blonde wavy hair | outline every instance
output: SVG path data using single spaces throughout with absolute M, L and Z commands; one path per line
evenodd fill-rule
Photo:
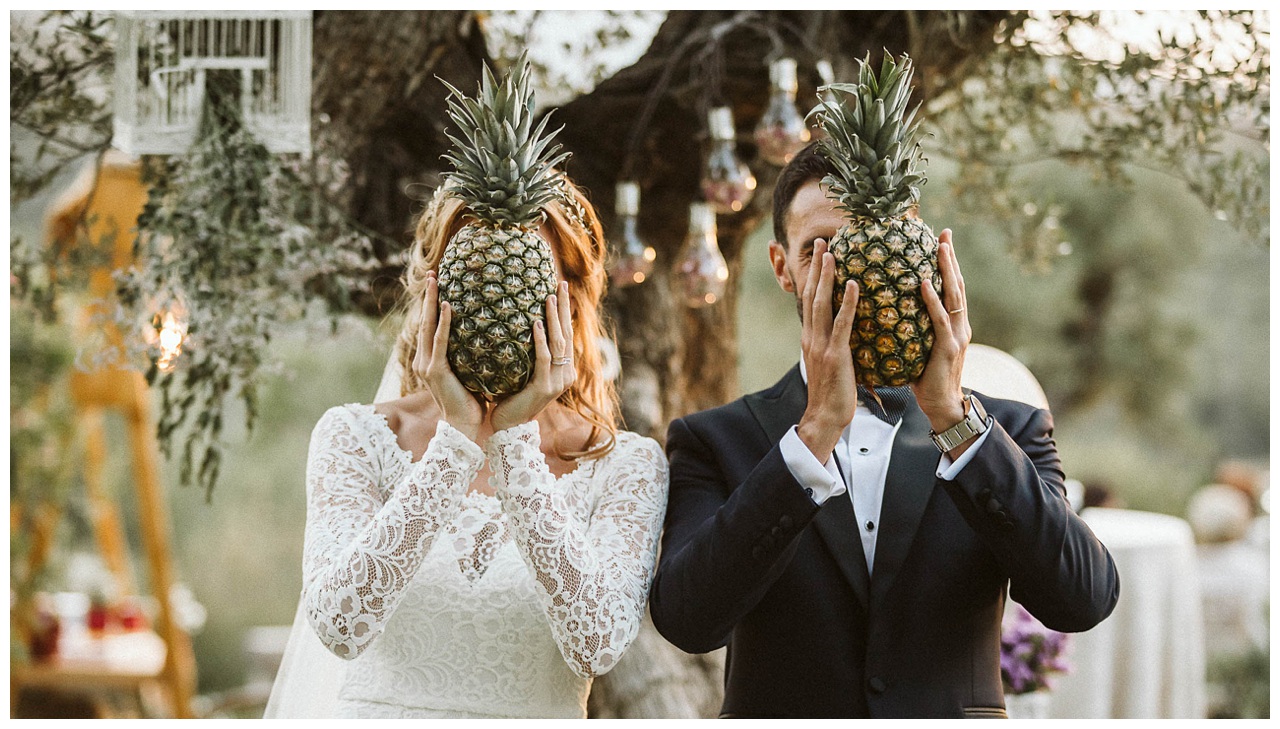
M 585 195 L 568 178 L 562 178 L 565 193 L 573 197 L 575 210 L 572 219 L 559 200 L 546 207 L 546 226 L 553 234 L 548 242 L 556 255 L 562 277 L 568 284 L 574 331 L 573 351 L 578 379 L 557 401 L 592 425 L 587 441 L 579 448 L 563 448 L 556 442 L 556 455 L 566 460 L 601 457 L 615 446 L 620 407 L 614 383 L 603 376 L 603 358 L 599 345 L 600 338 L 609 336 L 599 307 L 606 288 L 605 262 L 607 250 L 601 224 Z M 438 191 L 418 220 L 404 279 L 404 296 L 400 307 L 405 314 L 397 344 L 402 396 L 427 389 L 424 381 L 413 371 L 412 362 L 416 353 L 418 332 L 421 326 L 428 272 L 437 270 L 450 239 L 469 222 L 469 211 L 459 198 Z

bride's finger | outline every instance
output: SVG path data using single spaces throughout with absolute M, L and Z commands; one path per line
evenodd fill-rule
M 564 336 L 561 327 L 561 319 L 559 314 L 560 304 L 559 287 L 557 287 L 557 294 L 548 297 L 546 308 L 546 337 L 549 348 L 550 356 L 554 359 L 558 359 L 563 356 L 564 346 Z
M 430 356 L 430 365 L 433 369 L 448 368 L 446 357 L 451 320 L 452 307 L 446 302 L 440 306 L 439 318 L 434 334 Z M 437 370 L 442 372 L 445 370 Z
M 430 361 L 432 352 L 432 343 L 437 327 L 438 305 L 438 290 L 436 278 L 434 272 L 428 272 L 422 312 L 422 321 L 418 331 L 415 364 L 420 370 L 425 368 L 425 364 Z
M 534 380 L 543 383 L 550 383 L 552 370 L 550 350 L 546 334 L 546 326 L 539 320 L 534 323 L 533 340 L 535 351 Z

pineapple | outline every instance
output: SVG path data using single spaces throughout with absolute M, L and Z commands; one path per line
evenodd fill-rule
M 858 84 L 828 84 L 827 88 L 846 94 L 842 102 L 823 101 L 812 111 L 825 135 L 819 148 L 836 171 L 821 181 L 849 219 L 829 244 L 836 261 L 835 306 L 841 305 L 845 284 L 850 278 L 858 281 L 860 295 L 851 343 L 859 384 L 870 386 L 904 386 L 918 379 L 925 368 L 935 338 L 920 288 L 921 281 L 932 280 L 935 290 L 942 291 L 937 259 L 938 241 L 928 225 L 914 215 L 920 186 L 925 183 L 922 154 L 915 140 L 917 107 L 906 114 L 912 74 L 911 60 L 904 54 L 897 64 L 887 52 L 878 78 L 868 59 L 861 61 Z
M 547 118 L 533 128 L 533 95 L 528 79 L 528 64 L 523 55 L 500 85 L 486 66 L 478 96 L 470 99 L 449 84 L 448 112 L 460 135 L 448 135 L 455 147 L 444 156 L 454 167 L 446 192 L 460 198 L 468 209 L 468 223 L 450 239 L 438 269 L 439 296 L 455 309 L 446 357 L 464 387 L 491 401 L 523 389 L 531 376 L 535 356 L 532 338 L 534 322 L 543 317 L 546 298 L 554 293 L 557 283 L 552 248 L 537 231 L 545 218 L 544 208 L 559 195 L 560 183 L 555 167 L 569 156 L 549 144 L 558 130 L 546 134 Z

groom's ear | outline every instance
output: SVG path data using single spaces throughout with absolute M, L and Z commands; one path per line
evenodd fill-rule
M 787 268 L 787 246 L 775 240 L 771 240 L 768 247 L 770 260 L 776 280 L 784 292 L 795 293 L 795 284 Z

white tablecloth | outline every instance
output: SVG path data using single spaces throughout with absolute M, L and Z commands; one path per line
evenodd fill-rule
M 1205 709 L 1205 650 L 1195 546 L 1191 529 L 1184 520 L 1167 515 L 1118 509 L 1090 508 L 1081 515 L 1113 556 L 1120 575 L 1120 598 L 1111 616 L 1089 632 L 1072 635 L 1071 658 L 1073 672 L 1059 677 L 1052 698 L 1051 717 L 1060 718 L 1203 718 Z

